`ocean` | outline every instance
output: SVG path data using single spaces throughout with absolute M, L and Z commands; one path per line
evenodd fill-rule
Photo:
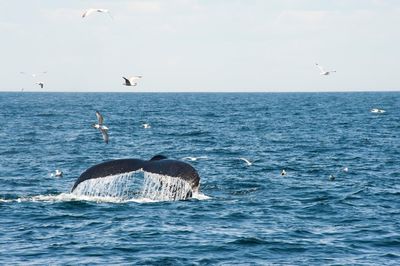
M 126 265 L 400 265 L 400 92 L 318 93 L 59 93 L 1 92 L 0 97 L 0 183 L 0 265 L 90 265 L 103 264 Z M 126 199 L 107 197 L 80 197 L 69 193 L 75 181 L 88 167 L 108 160 L 124 158 L 138 158 L 147 160 L 159 154 L 178 160 L 187 157 L 200 157 L 194 161 L 186 160 L 199 172 L 201 197 L 181 201 Z M 109 144 L 105 144 L 99 131 L 90 126 L 97 121 L 95 110 L 101 111 L 109 130 Z M 383 108 L 386 113 L 371 113 L 372 108 Z M 63 177 L 54 177 L 55 169 L 63 170 Z M 137 182 L 141 183 L 141 176 L 132 176 Z M 249 166 L 240 157 L 253 162 Z

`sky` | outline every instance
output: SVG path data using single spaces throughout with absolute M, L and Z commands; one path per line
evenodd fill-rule
M 400 56 L 400 1 L 396 0 L 129 0 L 96 1 L 74 0 L 65 1 L 43 0 L 0 0 L 0 91 L 18 91 L 22 88 L 28 91 L 190 92 L 286 92 L 311 91 L 400 91 L 400 79 L 397 72 Z M 122 76 L 143 75 L 136 88 L 123 86 Z M 80 17 L 87 8 L 108 8 L 114 19 L 105 14 L 97 13 L 85 18 Z M 327 76 L 320 76 L 315 63 L 337 72 Z M 49 72 L 35 77 L 20 74 L 21 70 L 27 73 Z M 46 85 L 42 90 L 35 82 L 43 81 Z

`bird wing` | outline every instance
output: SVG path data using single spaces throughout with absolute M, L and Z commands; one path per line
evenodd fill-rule
M 99 111 L 96 111 L 96 115 L 100 126 L 101 124 L 102 126 L 104 119 L 102 115 L 101 115 Z
M 143 77 L 141 76 L 132 76 L 134 77 L 130 77 L 129 80 L 131 83 L 135 83 L 135 81 Z
M 123 78 L 125 81 L 125 85 L 131 85 L 131 84 L 130 80 L 124 77 Z
M 103 140 L 104 140 L 107 145 L 109 141 L 109 138 L 108 133 L 106 129 L 101 129 L 102 137 L 103 135 Z
M 87 10 L 82 14 L 82 18 L 86 18 L 85 17 L 90 15 L 91 14 L 97 10 L 95 9 L 91 8 Z
M 95 11 L 102 13 L 106 13 L 111 17 L 109 18 L 113 19 L 113 17 L 109 11 L 108 9 L 98 9 Z
M 317 62 L 316 65 L 322 74 L 323 73 L 325 72 L 322 66 L 320 66 Z
M 251 164 L 251 162 L 245 158 L 238 158 L 241 160 L 247 163 L 247 164 Z

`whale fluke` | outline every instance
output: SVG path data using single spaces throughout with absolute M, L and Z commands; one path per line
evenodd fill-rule
M 162 155 L 156 155 L 151 160 L 131 159 L 121 159 L 104 162 L 96 165 L 89 168 L 81 174 L 72 187 L 71 192 L 75 190 L 79 184 L 87 180 L 105 177 L 137 171 L 162 175 L 170 177 L 178 178 L 185 181 L 190 185 L 193 192 L 198 192 L 200 177 L 195 169 L 188 163 L 176 160 L 169 159 Z M 191 198 L 191 193 L 189 193 L 186 198 Z
M 151 161 L 155 161 L 158 160 L 167 159 L 167 157 L 162 155 L 157 155 L 153 157 L 149 160 Z

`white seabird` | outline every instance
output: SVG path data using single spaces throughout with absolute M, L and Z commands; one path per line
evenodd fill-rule
M 104 119 L 102 115 L 101 115 L 99 111 L 96 111 L 96 115 L 98 120 L 98 124 L 92 124 L 92 127 L 99 129 L 102 134 L 104 140 L 107 145 L 109 140 L 108 132 L 109 128 L 107 126 L 103 125 Z
M 320 66 L 317 62 L 316 65 L 319 69 L 320 71 L 320 75 L 325 75 L 325 76 L 330 74 L 331 73 L 336 72 L 336 70 L 333 70 L 325 71 L 322 66 Z
M 382 109 L 374 108 L 370 110 L 372 111 L 370 112 L 375 113 L 385 113 L 386 111 Z
M 199 159 L 206 159 L 209 157 L 205 156 L 195 157 L 188 156 L 188 157 L 181 158 L 184 160 L 197 161 Z
M 111 15 L 111 14 L 108 9 L 101 9 L 91 8 L 87 10 L 82 14 L 82 18 L 84 18 L 90 15 L 95 12 L 102 13 L 107 13 L 110 17 L 112 20 L 113 18 Z
M 141 125 L 143 126 L 142 127 L 146 129 L 151 128 L 150 124 L 146 123 L 145 123 Z
M 241 160 L 245 162 L 247 166 L 251 166 L 252 164 L 252 162 L 245 158 L 242 157 L 237 159 Z
M 128 86 L 136 86 L 137 84 L 137 80 L 141 79 L 143 77 L 141 76 L 132 76 L 134 77 L 130 77 L 129 79 L 125 77 L 123 77 L 123 78 L 125 82 L 124 84 L 123 82 L 123 85 Z
M 57 169 L 55 171 L 55 176 L 58 177 L 62 177 L 63 176 L 63 172 L 61 170 Z
M 281 171 L 281 176 L 285 176 L 287 173 L 284 169 Z

